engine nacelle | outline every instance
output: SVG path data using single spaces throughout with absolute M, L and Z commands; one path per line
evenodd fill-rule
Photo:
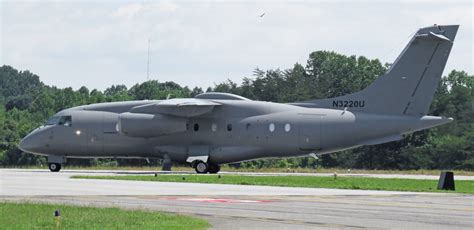
M 187 118 L 166 115 L 156 114 L 130 113 L 126 112 L 119 115 L 118 130 L 122 135 L 133 137 L 137 137 L 148 138 L 155 137 L 163 135 L 177 133 L 186 131 Z

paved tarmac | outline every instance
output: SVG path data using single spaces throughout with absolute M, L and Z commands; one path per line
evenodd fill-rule
M 61 172 L 75 173 L 95 175 L 98 173 L 102 175 L 107 175 L 128 174 L 132 175 L 137 174 L 137 175 L 148 174 L 169 174 L 180 175 L 195 174 L 195 170 L 183 171 L 155 171 L 133 170 L 73 170 L 69 169 L 67 170 L 62 170 Z M 383 178 L 389 178 L 412 179 L 423 179 L 438 180 L 440 175 L 425 175 L 403 174 L 378 174 L 356 173 L 349 173 L 338 173 L 337 176 L 350 177 L 360 177 Z M 315 176 L 330 177 L 334 176 L 334 173 L 306 173 L 290 172 L 286 173 L 276 172 L 230 172 L 222 171 L 218 174 L 227 175 L 238 175 L 261 176 Z M 454 175 L 455 180 L 474 180 L 474 176 Z M 36 169 L 31 169 L 39 172 L 49 172 L 48 170 Z M 14 171 L 19 169 L 2 169 L 5 170 L 12 170 Z
M 137 209 L 146 209 L 197 216 L 209 220 L 215 229 L 362 229 L 474 229 L 474 196 L 461 194 L 350 190 L 332 189 L 293 188 L 262 186 L 227 185 L 205 184 L 102 180 L 70 179 L 70 175 L 99 174 L 109 175 L 117 172 L 89 171 L 63 171 L 55 174 L 45 170 L 22 170 L 0 169 L 0 200 L 25 201 L 23 200 L 57 203 L 102 206 L 110 206 Z

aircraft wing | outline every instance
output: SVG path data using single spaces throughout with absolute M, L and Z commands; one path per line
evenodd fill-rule
M 177 99 L 172 99 L 133 107 L 130 111 L 132 113 L 158 114 L 164 114 L 177 116 L 184 117 L 191 117 L 201 115 L 209 112 L 216 106 L 218 106 L 222 104 L 211 101 L 201 99 L 191 98 L 175 98 Z

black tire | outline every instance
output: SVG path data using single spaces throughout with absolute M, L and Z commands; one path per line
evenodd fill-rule
M 61 168 L 61 164 L 57 163 L 49 163 L 48 168 L 49 166 L 50 171 L 55 172 L 59 172 Z
M 194 165 L 195 171 L 199 174 L 204 174 L 208 172 L 209 168 L 208 164 L 202 161 L 197 161 Z
M 219 172 L 220 170 L 220 166 L 216 164 L 209 164 L 209 170 L 208 170 L 210 174 L 215 174 Z

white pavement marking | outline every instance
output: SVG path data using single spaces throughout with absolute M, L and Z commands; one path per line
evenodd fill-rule
M 210 203 L 256 203 L 269 202 L 271 201 L 265 200 L 246 200 L 240 199 L 220 198 L 200 198 L 178 197 L 169 197 L 165 198 L 162 198 L 166 200 L 185 201 L 201 202 Z

